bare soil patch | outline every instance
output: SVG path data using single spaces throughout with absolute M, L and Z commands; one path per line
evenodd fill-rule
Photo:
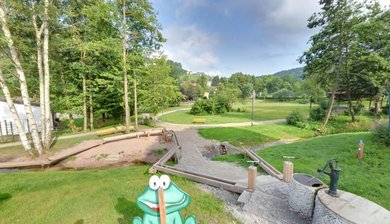
M 114 166 L 134 165 L 148 163 L 156 163 L 174 144 L 173 142 L 167 143 L 164 142 L 161 136 L 150 136 L 148 137 L 143 137 L 124 140 L 104 144 L 81 153 L 74 156 L 70 157 L 57 165 L 61 168 L 70 169 L 79 169 L 96 168 Z

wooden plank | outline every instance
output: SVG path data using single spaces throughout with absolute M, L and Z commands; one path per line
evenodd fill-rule
M 182 172 L 199 176 L 210 179 L 219 180 L 217 181 L 223 182 L 234 185 L 237 183 L 234 181 L 229 180 L 221 178 L 208 175 L 200 173 L 193 172 L 178 168 L 170 166 L 162 165 L 160 165 L 160 166 L 175 170 Z
M 243 187 L 230 184 L 216 180 L 207 178 L 197 175 L 172 169 L 170 168 L 158 165 L 153 166 L 158 170 L 169 174 L 180 176 L 184 177 L 191 180 L 209 185 L 220 188 L 222 188 L 229 191 L 238 193 L 242 193 L 246 188 Z
M 252 151 L 250 150 L 246 150 L 246 154 L 252 159 L 258 163 L 264 170 L 265 171 L 272 176 L 278 178 L 278 179 L 282 179 L 282 173 L 281 173 L 270 164 L 266 161 L 260 157 Z
M 0 169 L 11 168 L 19 168 L 36 167 L 41 167 L 48 166 L 52 163 L 48 160 L 35 160 L 37 161 L 33 161 L 15 162 L 10 162 L 0 163 Z
M 175 146 L 172 148 L 166 153 L 164 155 L 161 159 L 160 157 L 160 160 L 155 163 L 156 164 L 162 165 L 166 163 L 176 152 L 176 149 L 177 151 L 179 147 L 177 146 Z
M 79 144 L 69 149 L 68 149 L 56 154 L 56 155 L 49 157 L 48 158 L 49 162 L 50 160 L 52 165 L 53 164 L 62 160 L 70 156 L 78 154 L 85 151 L 101 145 L 105 143 L 104 142 L 103 140 L 89 140 L 91 141 L 86 141 Z

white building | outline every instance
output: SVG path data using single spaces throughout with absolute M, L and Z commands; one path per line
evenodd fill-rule
M 4 99 L 0 99 L 0 135 L 10 135 L 13 133 L 14 135 L 18 134 L 16 126 L 9 109 L 8 105 Z M 29 130 L 29 125 L 23 103 L 19 101 L 14 101 L 14 104 L 18 114 L 27 133 Z M 40 108 L 39 104 L 32 104 L 32 107 L 33 115 L 38 127 L 38 131 L 42 130 L 41 129 L 40 112 Z

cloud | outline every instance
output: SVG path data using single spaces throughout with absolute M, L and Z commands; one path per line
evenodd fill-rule
M 183 67 L 192 71 L 202 71 L 215 69 L 215 65 L 219 62 L 219 59 L 214 52 L 215 47 L 219 44 L 218 35 L 211 33 L 207 33 L 201 30 L 194 25 L 184 26 L 178 26 L 174 25 L 169 27 L 163 32 L 165 37 L 167 38 L 167 42 L 164 47 L 164 51 L 168 56 L 172 60 L 181 62 L 183 65 Z

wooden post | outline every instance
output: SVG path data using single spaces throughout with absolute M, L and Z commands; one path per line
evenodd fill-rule
M 253 165 L 248 168 L 248 190 L 254 191 L 253 190 L 255 189 L 256 185 L 257 168 Z
M 364 151 L 364 145 L 363 140 L 360 140 L 359 145 L 357 146 L 359 146 L 357 154 L 357 158 L 360 159 L 362 159 L 364 154 L 363 155 Z
M 158 197 L 159 205 L 160 219 L 160 223 L 163 224 L 167 224 L 166 221 L 166 213 L 165 202 L 164 198 L 163 189 L 160 187 L 158 190 Z
M 283 164 L 283 181 L 288 183 L 291 182 L 293 174 L 294 164 L 292 162 L 288 161 L 284 161 Z

